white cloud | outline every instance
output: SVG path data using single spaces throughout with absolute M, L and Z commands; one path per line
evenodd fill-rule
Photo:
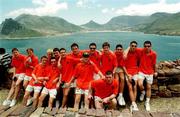
M 77 8 L 78 7 L 86 8 L 89 1 L 87 0 L 78 0 L 76 4 Z
M 102 13 L 106 13 L 104 14 L 108 13 L 111 13 L 115 11 L 115 8 L 109 8 L 111 9 L 107 8 L 103 8 L 105 9 L 102 9 Z
M 167 4 L 166 1 L 167 0 L 158 0 L 158 2 L 157 3 L 143 4 L 130 4 L 129 6 L 122 8 L 116 10 L 115 13 L 119 15 L 142 15 L 142 16 L 146 15 L 150 15 L 157 12 L 162 12 L 173 13 L 180 12 L 180 2 L 178 3 Z
M 39 16 L 48 15 L 53 15 L 57 14 L 57 12 L 61 10 L 65 10 L 68 9 L 68 4 L 65 2 L 59 3 L 58 0 L 32 0 L 32 3 L 37 7 L 33 8 L 23 8 L 16 10 L 10 12 L 10 14 L 9 12 L 7 16 L 14 17 L 15 17 L 19 15 L 24 13 L 26 14 L 41 15 Z
M 103 9 L 102 8 L 102 13 L 108 13 L 109 11 L 109 9 L 107 8 Z

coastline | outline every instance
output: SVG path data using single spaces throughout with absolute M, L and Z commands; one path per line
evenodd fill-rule
M 75 34 L 86 33 L 97 33 L 95 32 L 99 33 L 104 32 L 110 33 L 108 32 L 123 32 L 127 33 L 125 32 L 129 33 L 127 32 L 141 33 L 146 35 L 150 35 L 165 36 L 180 36 L 180 35 L 169 35 L 165 34 L 161 35 L 163 34 L 152 33 L 148 33 L 136 31 L 132 31 L 128 30 L 130 31 L 117 30 L 113 31 L 115 30 L 94 30 L 90 31 L 86 30 L 87 31 L 83 31 L 68 33 L 59 33 L 47 35 L 41 36 L 27 37 L 11 37 L 5 36 L 0 34 L 0 40 L 18 40 L 33 39 L 42 38 L 57 37 L 66 36 Z

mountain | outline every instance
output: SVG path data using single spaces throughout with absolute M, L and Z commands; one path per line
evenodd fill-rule
M 97 23 L 92 20 L 87 23 L 80 26 L 82 27 L 90 30 L 96 30 L 102 28 L 102 25 Z
M 25 25 L 24 26 L 42 33 L 45 34 L 49 34 L 64 33 L 68 33 L 77 32 L 82 30 L 82 28 L 78 26 L 68 22 L 65 20 L 61 18 L 57 17 L 41 16 L 31 15 L 25 14 L 23 14 L 14 19 L 21 24 Z
M 159 34 L 162 35 L 180 35 L 180 13 L 176 13 L 174 14 L 155 14 L 151 15 L 151 17 L 159 15 L 158 16 L 158 18 L 154 21 L 151 23 L 148 24 L 143 28 L 139 30 L 145 33 Z
M 157 34 L 164 35 L 180 35 L 180 12 L 178 13 L 173 14 L 167 13 L 155 13 L 149 16 L 128 16 L 126 15 L 114 17 L 104 24 L 99 24 L 93 21 L 92 20 L 87 23 L 80 26 L 75 25 L 63 19 L 58 17 L 40 16 L 33 15 L 23 14 L 14 19 L 10 18 L 5 20 L 0 26 L 0 37 L 5 37 L 3 36 L 12 37 L 31 37 L 38 36 L 55 35 L 64 33 L 68 33 L 84 31 L 90 30 L 91 31 L 102 31 L 106 30 L 117 31 L 137 31 L 147 33 Z
M 117 30 L 117 29 L 121 30 L 125 28 L 130 28 L 130 29 L 139 24 L 143 24 L 147 22 L 147 19 L 150 17 L 146 16 L 117 16 L 119 17 L 115 17 L 110 20 L 110 21 L 105 24 L 104 25 L 105 28 L 108 29 L 113 30 Z
M 39 32 L 29 29 L 28 29 L 18 22 L 14 20 L 12 18 L 6 19 L 5 19 L 4 23 L 3 21 L 0 27 L 0 33 L 2 37 L 7 37 L 5 36 L 10 37 L 25 37 L 29 36 L 27 37 L 31 36 L 29 37 L 38 36 L 42 36 Z

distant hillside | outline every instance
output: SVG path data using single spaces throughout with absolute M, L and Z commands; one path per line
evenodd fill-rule
M 92 20 L 87 23 L 80 26 L 89 30 L 97 30 L 103 27 L 102 26 L 102 25 L 97 23 Z
M 5 19 L 4 23 L 3 21 L 0 27 L 0 32 L 1 36 L 6 37 L 30 37 L 37 36 L 41 36 L 43 35 L 38 32 L 30 29 L 25 28 L 22 24 L 21 24 L 11 18 L 7 19 Z
M 24 14 L 19 16 L 18 17 L 14 19 L 21 24 L 25 25 L 24 26 L 42 33 L 47 34 L 65 33 L 69 33 L 81 31 L 82 29 L 82 28 L 78 26 L 68 22 L 65 20 L 61 18 L 57 17 L 42 16 L 41 18 L 41 16 L 31 15 Z
M 110 20 L 110 21 L 105 24 L 104 23 L 104 28 L 106 29 L 115 30 L 119 30 L 117 29 L 122 30 L 126 30 L 126 29 L 130 30 L 135 26 L 141 24 L 143 24 L 147 22 L 149 17 L 147 16 L 117 16 L 119 17 L 115 17 Z
M 29 37 L 40 36 L 53 35 L 67 33 L 78 32 L 84 29 L 81 27 L 68 22 L 67 21 L 63 19 L 58 17 L 40 16 L 24 14 L 22 14 L 14 19 L 14 20 L 10 18 L 11 19 L 7 19 L 3 22 L 2 23 L 0 27 L 1 37 L 5 37 L 3 36 L 10 37 Z
M 139 30 L 145 33 L 159 34 L 162 35 L 180 35 L 180 13 L 175 13 L 177 14 L 158 14 L 159 15 L 161 15 L 161 17 L 159 17 L 153 22 L 148 24 L 143 28 L 142 28 Z M 151 16 L 157 15 L 156 13 L 155 15 L 154 13 L 154 15 Z
M 104 24 L 99 24 L 93 21 L 92 20 L 87 23 L 80 26 L 75 25 L 71 23 L 70 23 L 63 19 L 58 17 L 40 16 L 33 15 L 23 14 L 14 19 L 10 18 L 11 19 L 6 19 L 0 26 L 0 37 L 30 37 L 39 36 L 54 35 L 66 33 L 70 33 L 84 31 L 103 31 L 107 30 L 116 31 L 138 31 L 146 33 L 158 34 L 163 35 L 180 35 L 180 13 L 171 14 L 167 13 L 156 13 L 149 16 L 121 16 L 113 17 L 111 20 Z

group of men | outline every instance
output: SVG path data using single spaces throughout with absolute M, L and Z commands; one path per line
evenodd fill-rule
M 151 86 L 153 82 L 153 76 L 157 76 L 156 67 L 156 53 L 151 49 L 152 45 L 150 41 L 144 41 L 144 48 L 137 48 L 137 41 L 132 41 L 127 49 L 123 51 L 123 46 L 120 44 L 116 45 L 115 51 L 110 51 L 110 44 L 107 42 L 103 42 L 101 51 L 98 51 L 95 43 L 90 43 L 88 50 L 79 50 L 78 44 L 74 43 L 71 46 L 71 52 L 67 53 L 65 48 L 57 49 L 59 48 L 49 49 L 47 51 L 47 56 L 42 56 L 40 62 L 38 62 L 38 57 L 34 55 L 34 52 L 32 48 L 28 48 L 26 51 L 28 56 L 21 54 L 16 47 L 12 49 L 12 57 L 11 66 L 15 68 L 14 77 L 13 75 L 11 88 L 8 95 L 6 99 L 3 103 L 3 105 L 10 105 L 11 107 L 16 104 L 21 83 L 22 83 L 25 90 L 25 92 L 22 104 L 26 107 L 32 103 L 34 108 L 41 107 L 46 96 L 49 95 L 48 107 L 52 108 L 54 100 L 59 98 L 59 91 L 62 87 L 63 94 L 62 98 L 61 108 L 66 108 L 67 106 L 68 95 L 70 91 L 70 89 L 75 88 L 75 94 L 74 111 L 78 111 L 82 95 L 84 95 L 84 108 L 88 110 L 93 101 L 96 108 L 104 108 L 104 105 L 110 109 L 116 109 L 117 103 L 123 107 L 126 103 L 123 95 L 125 83 L 127 83 L 129 95 L 131 103 L 130 107 L 131 111 L 139 111 L 136 103 L 137 91 L 137 85 L 141 91 L 140 100 L 143 101 L 146 95 L 145 107 L 147 111 L 150 111 Z M 146 81 L 146 85 L 143 84 L 144 80 Z M 59 103 L 57 99 L 56 104 Z

